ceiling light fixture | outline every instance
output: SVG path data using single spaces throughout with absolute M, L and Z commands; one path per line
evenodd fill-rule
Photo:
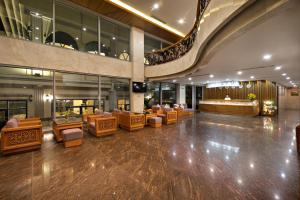
M 290 80 L 290 77 L 286 77 L 287 80 Z
M 79 40 L 79 37 L 74 38 L 77 40 Z
M 270 54 L 265 54 L 263 57 L 264 60 L 270 60 L 272 57 L 272 55 Z
M 142 12 L 132 7 L 125 3 L 120 0 L 109 0 L 109 1 L 117 6 L 122 8 L 144 19 L 154 24 L 171 32 L 182 37 L 183 37 L 186 35 L 181 32 L 175 29 L 154 18 L 149 16 Z
M 282 76 L 286 76 L 288 74 L 284 73 L 283 72 Z
M 185 20 L 183 19 L 179 19 L 178 22 L 180 24 L 184 24 L 185 22 Z
M 81 29 L 84 31 L 88 30 L 84 27 Z
M 187 79 L 191 81 L 193 79 L 190 77 Z
M 152 8 L 152 10 L 156 10 L 159 9 L 159 4 L 157 3 L 155 3 Z
M 214 75 L 212 74 L 208 76 L 211 78 L 214 78 Z
M 276 66 L 275 69 L 276 71 L 281 70 L 282 66 Z
M 112 37 L 112 40 L 116 40 L 116 37 Z
M 176 80 L 171 81 L 174 83 L 178 81 Z
M 249 78 L 253 79 L 256 77 L 252 76 Z
M 238 75 L 242 75 L 243 72 L 242 71 L 238 71 L 237 73 Z
M 41 29 L 39 27 L 35 27 L 36 31 L 37 30 Z

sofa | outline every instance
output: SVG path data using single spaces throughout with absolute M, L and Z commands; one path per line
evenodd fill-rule
M 169 108 L 164 108 L 164 109 L 158 112 L 157 111 L 157 116 L 162 118 L 163 124 L 167 124 L 166 125 L 177 123 L 178 116 L 177 115 L 177 111 L 173 110 L 175 109 Z
M 145 118 L 144 114 L 129 112 L 131 111 L 125 111 L 119 114 L 119 123 L 120 127 L 126 130 L 131 131 L 138 130 L 144 128 L 145 124 Z
M 39 118 L 33 118 L 29 119 L 19 120 L 13 118 L 9 120 L 8 120 L 5 126 L 2 128 L 1 133 L 1 151 L 4 155 L 9 154 L 17 153 L 27 151 L 33 150 L 41 148 L 43 135 L 41 122 Z
M 89 115 L 87 118 L 88 132 L 97 137 L 112 135 L 117 129 L 117 118 L 110 113 L 106 113 L 105 111 L 105 113 L 98 115 Z

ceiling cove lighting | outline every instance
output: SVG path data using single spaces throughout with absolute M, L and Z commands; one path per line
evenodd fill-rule
M 183 37 L 186 35 L 181 32 L 175 29 L 154 18 L 149 16 L 142 12 L 134 8 L 123 2 L 119 0 L 107 0 L 117 6 L 130 12 L 152 23 L 173 33 L 179 36 Z
M 272 55 L 270 54 L 265 54 L 263 57 L 264 60 L 270 60 L 272 57 Z
M 239 87 L 240 85 L 238 81 L 228 81 L 230 82 L 226 81 L 228 82 L 220 82 L 212 83 L 208 83 L 206 87 L 208 88 L 212 88 L 225 87 Z

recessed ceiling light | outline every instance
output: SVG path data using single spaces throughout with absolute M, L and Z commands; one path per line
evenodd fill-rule
M 214 78 L 214 75 L 212 74 L 208 76 L 211 78 Z
M 237 73 L 238 75 L 242 75 L 243 72 L 242 71 L 238 71 Z
M 277 66 L 276 65 L 275 70 L 281 70 L 282 66 Z
M 37 30 L 41 29 L 39 27 L 35 27 L 36 31 Z
M 153 5 L 152 10 L 156 10 L 159 9 L 159 5 L 160 4 L 156 3 L 154 4 Z
M 282 76 L 286 76 L 288 74 L 284 73 L 283 72 Z
M 256 77 L 252 76 L 249 78 L 253 79 Z
M 134 8 L 120 0 L 108 0 L 109 2 L 114 4 L 136 15 L 137 15 L 142 18 L 158 26 L 175 34 L 181 37 L 184 37 L 185 35 L 185 34 L 179 31 L 174 28 L 173 28 L 162 22 L 146 14 Z
M 39 13 L 37 12 L 34 14 L 37 16 L 39 16 Z
M 39 40 L 39 37 L 35 37 L 35 40 Z
M 177 82 L 177 80 L 173 80 L 173 83 Z
M 263 57 L 264 60 L 270 60 L 272 57 L 272 55 L 270 54 L 265 54 Z
M 291 79 L 289 78 L 291 77 L 286 77 L 287 80 Z
M 88 30 L 84 27 L 81 29 L 84 31 Z
M 180 24 L 184 24 L 185 22 L 185 20 L 183 19 L 179 19 L 178 22 Z
M 116 37 L 112 37 L 112 40 L 116 40 Z
M 187 79 L 191 81 L 193 79 L 190 77 Z
M 77 40 L 79 40 L 79 37 L 74 38 Z

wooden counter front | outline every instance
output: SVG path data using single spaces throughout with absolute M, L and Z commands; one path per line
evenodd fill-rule
M 203 101 L 199 103 L 199 111 L 202 112 L 209 112 L 221 114 L 230 115 L 238 115 L 251 116 L 255 116 L 259 115 L 260 112 L 258 103 L 255 104 L 250 102 L 236 102 L 238 101 L 232 102 L 223 102 L 219 101 L 215 103 L 212 101 Z

